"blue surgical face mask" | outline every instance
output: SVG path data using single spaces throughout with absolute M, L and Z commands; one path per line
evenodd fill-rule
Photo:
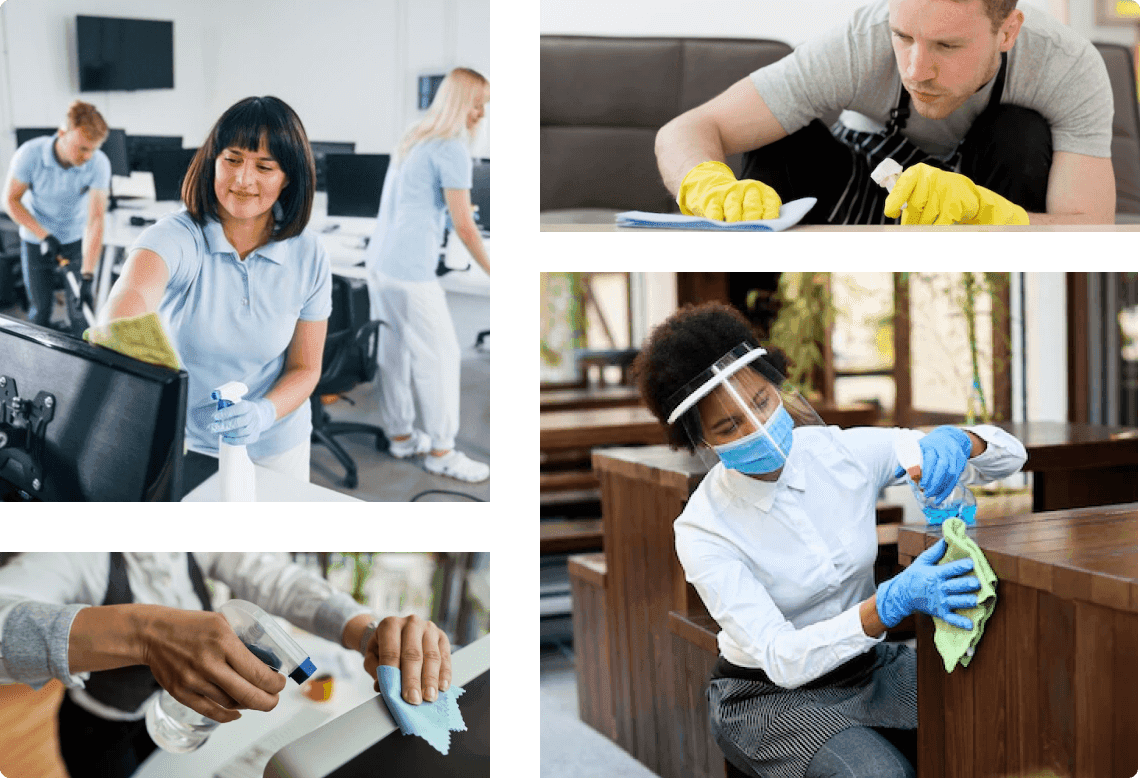
M 783 467 L 792 445 L 793 437 L 794 421 L 781 402 L 761 429 L 728 443 L 712 447 L 726 468 L 732 469 L 750 475 L 757 475 L 771 473 Z

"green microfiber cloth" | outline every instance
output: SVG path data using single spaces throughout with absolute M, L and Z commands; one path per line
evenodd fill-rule
M 967 525 L 961 518 L 951 518 L 942 523 L 943 535 L 947 543 L 947 551 L 938 564 L 945 564 L 968 557 L 975 561 L 972 573 L 980 580 L 981 588 L 977 593 L 978 606 L 957 612 L 973 621 L 973 630 L 964 630 L 953 626 L 934 616 L 935 630 L 934 642 L 944 661 L 946 672 L 951 673 L 957 663 L 967 666 L 982 635 L 985 624 L 995 608 L 997 599 L 996 590 L 997 578 L 981 550 L 966 533 Z
M 104 347 L 141 361 L 176 370 L 180 368 L 179 360 L 157 314 L 153 312 L 134 317 L 115 320 L 110 323 L 89 328 L 83 334 L 84 339 L 92 344 Z

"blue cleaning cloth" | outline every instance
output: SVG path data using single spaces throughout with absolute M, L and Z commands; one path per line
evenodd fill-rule
M 402 687 L 400 670 L 396 667 L 382 665 L 377 668 L 377 676 L 383 698 L 390 712 L 404 735 L 414 734 L 423 738 L 443 755 L 447 755 L 450 747 L 450 731 L 467 731 L 456 700 L 464 693 L 463 687 L 453 686 L 439 694 L 435 702 L 423 702 L 418 706 L 407 703 L 401 696 Z
M 615 215 L 616 225 L 624 227 L 639 227 L 725 231 L 782 231 L 798 223 L 817 202 L 816 198 L 808 197 L 782 204 L 779 215 L 776 219 L 730 222 L 708 219 L 702 217 L 634 211 L 623 212 Z

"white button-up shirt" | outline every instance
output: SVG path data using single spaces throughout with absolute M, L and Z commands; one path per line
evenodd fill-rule
M 793 689 L 826 673 L 881 641 L 884 636 L 868 637 L 863 630 L 857 606 L 875 592 L 873 568 L 877 553 L 874 506 L 883 487 L 904 481 L 893 477 L 898 466 L 893 443 L 901 430 L 882 428 L 797 427 L 790 457 L 777 481 L 760 481 L 717 464 L 705 477 L 674 524 L 676 550 L 688 581 L 692 583 L 721 629 L 717 639 L 721 654 L 734 665 L 762 669 L 775 684 Z M 1023 444 L 1000 428 L 982 425 L 967 428 L 987 443 L 987 449 L 967 464 L 967 483 L 980 483 L 1000 479 L 1018 471 L 1027 458 Z

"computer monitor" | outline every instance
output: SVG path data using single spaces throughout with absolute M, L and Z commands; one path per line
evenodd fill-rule
M 377 696 L 288 745 L 275 754 L 264 769 L 264 778 L 422 778 L 476 778 L 490 775 L 490 636 L 486 636 L 452 654 L 452 686 L 461 686 L 466 692 L 457 700 L 467 731 L 451 732 L 449 754 L 443 756 L 419 736 L 404 736 L 393 721 L 382 699 Z
M 187 380 L 187 373 L 147 364 L 47 328 L 0 315 L 0 499 L 59 501 L 164 501 L 181 499 Z
M 155 149 L 181 149 L 183 144 L 183 136 L 155 136 L 133 135 L 128 134 L 126 140 L 130 170 L 151 172 L 151 155 Z
M 191 161 L 198 149 L 175 149 L 155 148 L 151 153 L 151 171 L 153 175 L 156 201 L 180 201 L 182 182 Z
M 328 199 L 327 216 L 375 217 L 378 213 L 384 181 L 390 158 L 388 154 L 329 154 L 325 157 Z
M 476 161 L 473 167 L 473 180 L 471 194 L 472 205 L 479 207 L 475 214 L 477 223 L 484 234 L 490 234 L 490 159 L 483 158 Z
M 102 151 L 106 154 L 111 164 L 112 175 L 123 176 L 130 176 L 130 168 L 126 142 L 126 132 L 122 129 L 110 129 L 107 137 L 101 147 Z
M 46 135 L 55 135 L 59 129 L 55 127 L 38 127 L 34 128 L 15 128 L 17 147 L 22 145 L 32 139 Z
M 310 141 L 310 145 L 314 159 L 316 174 L 316 184 L 315 188 L 319 191 L 326 191 L 326 170 L 325 157 L 329 154 L 355 154 L 355 142 L 336 142 Z

